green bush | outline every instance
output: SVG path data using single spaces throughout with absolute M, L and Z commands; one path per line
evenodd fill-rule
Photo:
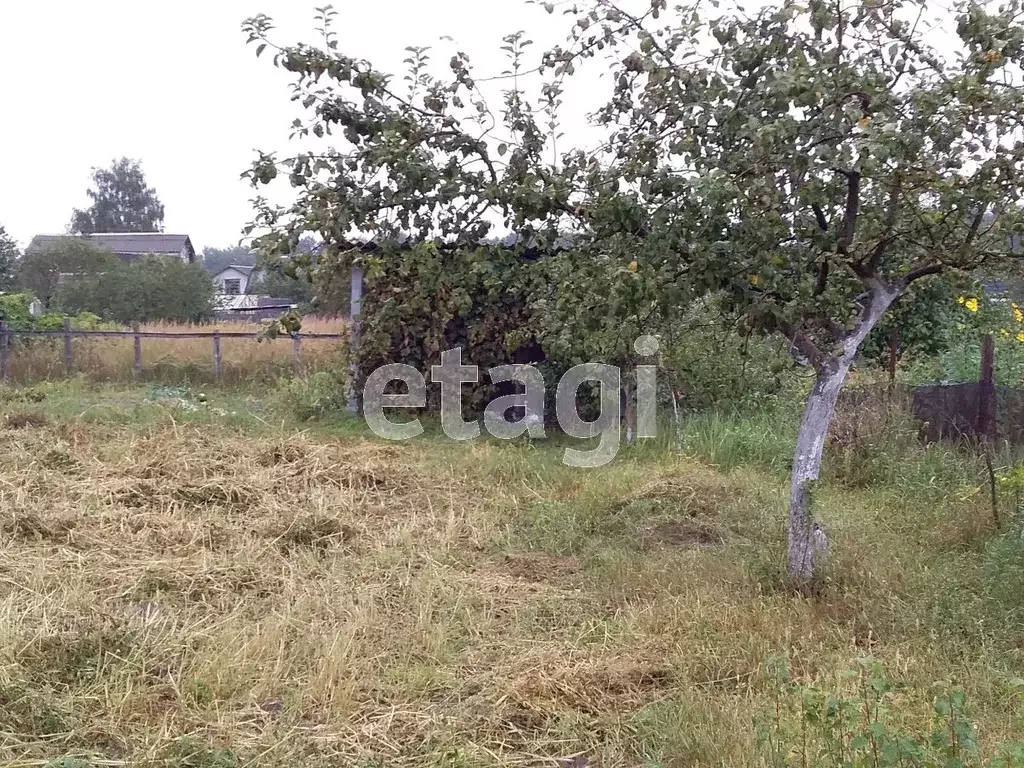
M 718 407 L 730 409 L 757 410 L 773 405 L 774 398 L 793 384 L 795 377 L 793 361 L 784 344 L 775 339 L 745 334 L 730 324 L 720 311 L 716 301 L 710 300 L 694 308 L 671 334 L 663 336 L 660 362 L 662 373 L 675 391 L 684 393 L 679 405 L 691 410 Z
M 287 414 L 300 421 L 319 419 L 334 413 L 343 413 L 347 406 L 346 377 L 335 371 L 318 371 L 303 377 L 281 380 L 269 397 L 270 404 L 273 409 Z
M 840 690 L 827 691 L 813 685 L 799 685 L 791 681 L 786 659 L 775 659 L 768 665 L 768 677 L 774 693 L 774 705 L 757 718 L 757 740 L 765 765 L 781 768 L 785 766 L 814 766 L 818 768 L 967 768 L 971 767 L 1004 768 L 1024 766 L 1024 742 L 1017 741 L 987 746 L 986 753 L 998 755 L 983 762 L 974 728 L 968 716 L 966 697 L 962 691 L 942 683 L 935 685 L 931 705 L 930 727 L 925 730 L 903 724 L 911 720 L 910 704 L 903 698 L 897 708 L 895 698 L 898 688 L 885 674 L 880 663 L 870 658 L 860 658 L 855 668 L 842 672 Z
M 178 259 L 152 256 L 129 264 L 119 263 L 101 274 L 83 274 L 61 282 L 56 289 L 54 304 L 66 314 L 92 313 L 102 318 L 120 323 L 160 321 L 183 322 L 198 322 L 209 318 L 212 314 L 215 288 L 208 274 L 199 265 L 183 263 Z
M 0 317 L 10 328 L 35 328 L 35 318 L 31 313 L 30 306 L 34 299 L 33 295 L 25 292 L 8 294 L 0 296 Z

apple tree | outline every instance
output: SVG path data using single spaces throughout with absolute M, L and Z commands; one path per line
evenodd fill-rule
M 603 297 L 635 297 L 645 304 L 609 312 L 605 331 L 621 321 L 615 313 L 654 309 L 663 324 L 695 298 L 711 294 L 752 332 L 779 335 L 816 377 L 804 410 L 793 460 L 786 570 L 798 584 L 818 575 L 829 545 L 825 528 L 813 519 L 812 495 L 835 402 L 862 343 L 917 280 L 950 272 L 964 273 L 1013 255 L 1010 238 L 1021 229 L 1024 24 L 1020 0 L 993 4 L 959 1 L 942 8 L 919 0 L 771 1 L 754 11 L 700 4 L 670 8 L 665 0 L 581 0 L 575 4 L 541 3 L 536 10 L 566 20 L 566 43 L 534 55 L 523 32 L 507 36 L 500 109 L 492 109 L 468 56 L 456 50 L 440 75 L 424 48 L 410 48 L 404 80 L 344 53 L 329 7 L 318 11 L 320 39 L 316 44 L 277 45 L 270 18 L 258 15 L 243 24 L 250 42 L 294 76 L 293 99 L 307 110 L 294 129 L 300 138 L 323 138 L 322 147 L 285 158 L 262 153 L 248 174 L 257 187 L 285 174 L 297 191 L 294 204 L 281 208 L 259 199 L 251 231 L 267 252 L 290 253 L 303 233 L 317 232 L 335 269 L 347 269 L 359 255 L 347 245 L 354 236 L 373 236 L 383 247 L 369 261 L 400 258 L 391 246 L 411 237 L 474 245 L 498 227 L 526 234 L 531 247 L 544 250 L 569 237 L 572 248 L 552 252 L 562 262 L 560 294 L 573 299 L 542 303 L 547 328 L 576 320 L 581 307 L 600 318 Z M 560 130 L 557 117 L 562 96 L 598 93 L 591 120 L 604 137 L 598 146 L 584 146 Z M 619 290 L 627 280 L 643 281 L 642 291 Z

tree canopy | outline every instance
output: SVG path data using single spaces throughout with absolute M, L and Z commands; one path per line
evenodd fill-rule
M 122 232 L 159 232 L 163 230 L 164 207 L 158 198 L 154 189 L 148 186 L 139 161 L 125 158 L 114 161 L 107 169 L 93 169 L 92 176 L 93 186 L 86 192 L 93 202 L 88 209 L 74 211 L 68 230 L 73 234 L 83 234 Z
M 13 286 L 14 278 L 14 272 L 20 253 L 16 242 L 6 231 L 4 227 L 0 225 L 0 292 L 6 292 Z
M 690 302 L 710 294 L 750 332 L 781 335 L 816 374 L 795 450 L 788 534 L 789 575 L 804 583 L 820 572 L 828 537 L 811 512 L 811 495 L 835 401 L 861 344 L 910 285 L 948 273 L 967 272 L 1012 256 L 1011 238 L 1021 230 L 1024 29 L 1021 2 L 934 4 L 888 0 L 844 4 L 771 2 L 755 11 L 651 1 L 637 11 L 611 0 L 586 0 L 570 7 L 541 2 L 540 8 L 566 18 L 567 43 L 531 57 L 530 40 L 520 31 L 504 38 L 509 61 L 500 113 L 488 107 L 469 57 L 455 50 L 443 75 L 432 68 L 428 50 L 410 47 L 404 81 L 340 50 L 330 8 L 318 12 L 321 43 L 281 46 L 271 39 L 273 22 L 261 14 L 243 27 L 260 54 L 270 46 L 275 64 L 294 75 L 295 98 L 309 113 L 294 126 L 298 137 L 337 135 L 338 145 L 285 158 L 262 152 L 248 174 L 257 187 L 285 174 L 298 192 L 294 204 L 280 209 L 261 199 L 251 229 L 265 253 L 288 254 L 303 234 L 315 231 L 324 242 L 317 268 L 343 269 L 362 260 L 371 275 L 394 261 L 399 241 L 433 239 L 475 246 L 497 226 L 521 234 L 516 249 L 539 248 L 556 258 L 556 290 L 535 300 L 540 333 L 579 329 L 571 341 L 589 354 L 624 348 L 621 333 L 670 327 Z M 569 146 L 557 123 L 562 96 L 570 88 L 594 88 L 580 80 L 595 59 L 608 85 L 593 106 L 592 123 L 604 133 L 600 146 Z M 350 238 L 371 236 L 382 246 L 371 255 L 350 249 Z M 569 236 L 572 248 L 554 251 Z
M 51 309 L 62 275 L 81 275 L 92 276 L 117 267 L 121 262 L 112 252 L 100 248 L 86 239 L 78 237 L 66 237 L 42 247 L 29 247 L 19 263 L 16 274 L 16 282 L 18 286 L 36 296 L 43 304 L 46 309 Z

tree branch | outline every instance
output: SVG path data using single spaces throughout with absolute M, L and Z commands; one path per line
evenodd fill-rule
M 812 209 L 814 213 L 817 224 L 822 231 L 828 231 L 828 222 L 820 205 L 816 204 L 812 204 Z
M 790 323 L 782 323 L 779 328 L 782 333 L 791 343 L 793 347 L 804 356 L 816 371 L 820 368 L 824 355 L 813 340 Z
M 892 185 L 884 221 L 884 234 L 873 250 L 868 260 L 868 264 L 872 272 L 876 271 L 887 249 L 895 239 L 893 235 L 898 217 L 899 203 L 899 197 L 903 188 L 898 175 Z
M 932 263 L 921 264 L 910 269 L 903 278 L 903 282 L 907 285 L 916 280 L 929 275 L 938 274 L 946 269 L 946 265 L 938 262 L 930 262 Z
M 860 186 L 861 174 L 856 171 L 838 171 L 846 176 L 848 183 L 842 235 L 837 242 L 837 252 L 846 257 L 854 239 L 860 200 Z

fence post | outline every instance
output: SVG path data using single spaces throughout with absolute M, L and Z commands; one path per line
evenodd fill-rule
M 900 338 L 899 327 L 895 324 L 891 331 L 888 346 L 888 383 L 889 393 L 891 394 L 895 388 L 898 360 L 899 356 Z
M 293 360 L 296 370 L 300 369 L 301 359 L 301 335 L 297 333 L 292 336 L 293 346 Z
M 135 320 L 132 324 L 134 356 L 133 365 L 133 377 L 137 380 L 141 379 L 142 369 L 142 358 L 141 337 L 139 333 L 139 323 Z
M 214 331 L 212 336 L 213 340 L 213 355 L 215 379 L 220 382 L 222 375 L 221 341 L 220 331 Z
M 977 419 L 976 430 L 978 436 L 986 440 L 996 441 L 996 396 L 994 374 L 994 337 L 990 334 L 983 336 L 979 382 Z
M 357 386 L 359 375 L 357 360 L 357 355 L 361 332 L 360 319 L 363 290 L 363 274 L 361 265 L 357 264 L 352 266 L 351 275 L 350 304 L 350 324 L 348 338 L 349 373 L 347 410 L 352 413 L 359 413 L 361 409 L 361 398 Z
M 10 337 L 8 330 L 6 321 L 0 321 L 0 378 L 6 380 L 9 375 L 9 359 Z
M 71 322 L 69 318 L 64 318 L 64 366 L 66 375 L 70 377 L 72 370 L 72 345 Z

